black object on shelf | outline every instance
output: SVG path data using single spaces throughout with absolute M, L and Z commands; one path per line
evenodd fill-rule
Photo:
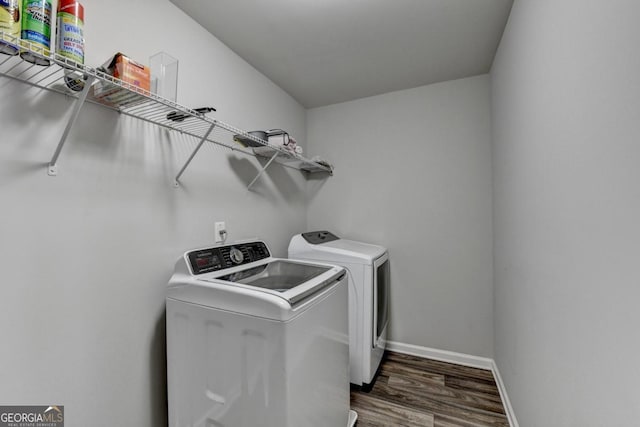
M 191 115 L 178 111 L 174 111 L 167 114 L 166 119 L 176 122 L 182 122 L 187 118 L 192 117 Z M 201 107 L 193 109 L 199 114 L 203 115 L 207 113 L 218 111 L 212 107 Z
M 240 144 L 245 147 L 264 147 L 265 145 L 255 141 L 249 138 L 242 135 L 237 134 L 232 138 Z M 267 142 L 268 137 L 268 133 L 264 131 L 249 131 L 248 134 L 260 140 Z

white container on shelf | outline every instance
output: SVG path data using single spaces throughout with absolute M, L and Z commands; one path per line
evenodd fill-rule
M 177 102 L 178 60 L 165 52 L 160 52 L 150 57 L 149 61 L 151 72 L 151 92 L 168 100 L 173 102 Z
M 283 148 L 289 145 L 290 141 L 290 138 L 288 133 L 284 131 L 277 130 L 273 130 L 268 132 L 268 143 L 274 146 Z

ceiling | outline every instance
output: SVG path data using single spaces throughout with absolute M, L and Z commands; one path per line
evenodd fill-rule
M 308 108 L 332 104 L 373 95 L 486 73 L 490 70 L 513 0 L 231 0 L 170 0 L 235 52 Z

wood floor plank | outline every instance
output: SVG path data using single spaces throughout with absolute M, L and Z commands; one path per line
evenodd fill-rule
M 389 427 L 393 426 L 422 427 L 508 427 L 508 423 L 496 384 L 491 371 L 445 363 L 397 353 L 388 352 L 383 360 L 378 376 L 370 392 L 354 388 L 351 393 L 352 407 L 359 415 L 357 427 Z
M 443 385 L 433 384 L 423 382 L 410 378 L 395 375 L 388 377 L 386 383 L 392 388 L 409 392 L 419 396 L 429 397 L 442 402 L 455 404 L 471 408 L 480 409 L 501 414 L 505 414 L 503 405 L 499 398 L 497 399 L 493 395 L 482 393 L 464 391 L 450 388 Z
M 445 379 L 445 386 L 452 388 L 462 390 L 478 392 L 489 394 L 499 397 L 499 391 L 495 382 L 491 383 L 487 381 L 470 380 L 468 379 L 446 376 Z
M 434 423 L 434 418 L 433 414 L 426 413 L 421 411 L 409 408 L 369 395 L 362 393 L 352 393 L 351 398 L 351 408 L 358 413 L 358 420 L 357 424 L 359 427 L 368 426 L 382 426 L 425 427 L 433 427 Z
M 441 402 L 430 397 L 420 396 L 410 393 L 393 389 L 386 384 L 376 382 L 370 394 L 383 400 L 391 402 L 413 409 L 420 409 L 433 414 L 442 414 L 460 418 L 482 424 L 488 426 L 496 426 L 508 427 L 507 418 L 503 415 L 477 409 L 469 408 L 463 405 Z
M 465 420 L 460 418 L 439 414 L 434 415 L 434 427 L 486 427 L 486 424 L 472 421 Z
M 385 353 L 386 360 L 403 363 L 406 366 L 413 367 L 428 372 L 439 374 L 449 375 L 457 377 L 466 378 L 481 379 L 495 382 L 492 372 L 488 370 L 464 366 L 428 359 L 422 358 L 415 356 L 392 352 Z
M 380 375 L 384 375 L 391 376 L 395 374 L 411 378 L 418 378 L 424 382 L 445 385 L 445 375 L 433 373 L 405 365 L 399 362 L 390 361 L 386 361 L 382 365 L 380 371 Z

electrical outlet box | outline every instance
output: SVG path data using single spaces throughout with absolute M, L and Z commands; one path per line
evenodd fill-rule
M 225 241 L 227 236 L 226 225 L 224 221 L 219 221 L 221 222 L 215 222 L 214 229 L 215 237 L 215 241 L 216 243 L 223 242 Z

